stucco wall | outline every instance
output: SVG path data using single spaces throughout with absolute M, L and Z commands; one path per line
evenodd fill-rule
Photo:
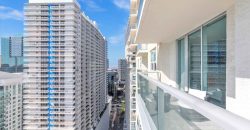
M 227 53 L 226 58 L 227 56 L 226 63 L 226 95 L 229 97 L 235 97 L 235 37 L 234 36 L 235 32 L 235 6 L 232 6 L 231 8 L 227 10 L 227 48 Z
M 168 84 L 174 86 L 172 87 L 177 87 L 176 83 L 177 71 L 177 60 L 176 62 L 177 56 L 177 46 L 176 41 L 171 41 L 173 42 L 165 43 L 159 43 L 158 45 L 158 49 L 157 66 L 157 70 L 160 70 L 161 74 L 161 81 Z
M 248 0 L 238 0 L 236 1 L 235 10 L 235 37 L 234 35 L 235 41 L 235 98 L 233 98 L 227 97 L 227 109 L 248 119 L 250 119 L 250 111 L 249 113 L 250 107 L 250 55 L 250 5 L 250 1 Z

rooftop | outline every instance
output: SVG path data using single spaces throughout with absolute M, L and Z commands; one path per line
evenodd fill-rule
M 11 84 L 18 83 L 22 82 L 23 77 L 21 73 L 9 73 L 0 71 L 0 87 L 2 85 Z

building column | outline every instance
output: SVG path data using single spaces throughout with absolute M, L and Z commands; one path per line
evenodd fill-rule
M 248 0 L 236 0 L 235 11 L 235 101 L 233 101 L 234 105 L 230 109 L 234 112 L 239 115 L 247 118 L 250 119 L 250 112 L 249 114 L 250 106 L 250 55 L 250 5 L 250 1 Z

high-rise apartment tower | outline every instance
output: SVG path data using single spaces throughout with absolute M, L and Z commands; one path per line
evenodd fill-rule
M 96 23 L 92 21 L 81 12 L 79 4 L 74 0 L 29 0 L 25 7 L 25 22 L 24 57 L 26 78 L 23 92 L 24 96 L 23 129 L 26 130 L 77 130 L 94 129 L 97 125 L 100 119 L 101 114 L 105 107 L 106 99 L 106 41 L 98 29 Z
M 126 78 L 127 70 L 127 63 L 126 59 L 119 59 L 118 62 L 118 80 L 121 82 L 125 82 L 127 77 Z

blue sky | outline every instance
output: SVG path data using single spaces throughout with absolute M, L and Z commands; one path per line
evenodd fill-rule
M 99 28 L 108 41 L 108 55 L 110 63 L 110 67 L 117 67 L 117 63 L 119 58 L 124 58 L 124 36 L 128 18 L 129 10 L 129 0 L 78 0 L 81 6 L 82 11 L 93 20 L 97 22 Z M 24 4 L 28 2 L 28 0 L 0 0 L 0 37 L 7 36 L 21 36 L 23 33 L 23 8 Z

